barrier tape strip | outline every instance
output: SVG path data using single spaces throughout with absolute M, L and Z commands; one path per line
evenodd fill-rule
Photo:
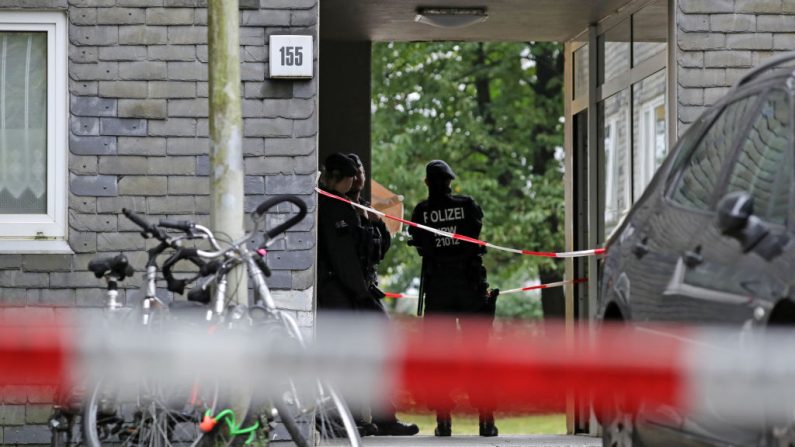
M 451 337 L 450 319 L 386 320 L 374 314 L 325 315 L 323 334 L 304 350 L 291 343 L 262 343 L 262 337 L 252 337 L 250 331 L 222 330 L 210 336 L 202 326 L 176 320 L 159 329 L 138 324 L 110 325 L 91 316 L 59 313 L 42 324 L 41 314 L 31 309 L 0 308 L 0 397 L 6 401 L 26 399 L 30 393 L 52 393 L 52 387 L 94 389 L 98 378 L 112 378 L 122 389 L 121 396 L 137 396 L 141 383 L 155 383 L 163 389 L 182 389 L 192 382 L 234 384 L 237 390 L 250 388 L 265 398 L 284 398 L 285 383 L 299 384 L 299 389 L 313 390 L 319 380 L 350 402 L 429 406 L 449 405 L 451 393 L 468 394 L 471 407 L 535 412 L 560 409 L 567 395 L 593 396 L 593 408 L 615 414 L 617 401 L 623 414 L 663 405 L 680 417 L 714 419 L 717 408 L 724 423 L 764 429 L 791 426 L 795 409 L 795 393 L 791 393 L 795 354 L 791 329 L 771 327 L 738 340 L 736 328 L 670 326 L 647 321 L 641 326 L 605 321 L 596 329 L 588 325 L 545 322 L 543 328 L 505 322 L 496 332 L 491 318 L 465 319 L 464 330 Z M 279 335 L 270 324 L 265 326 L 263 336 Z
M 182 389 L 189 383 L 234 384 L 234 390 L 251 390 L 266 399 L 284 397 L 286 383 L 295 384 L 297 390 L 313 390 L 320 379 L 350 402 L 387 403 L 439 406 L 450 400 L 451 392 L 468 394 L 472 407 L 504 410 L 539 409 L 539 403 L 565 402 L 566 393 L 607 398 L 615 406 L 615 393 L 621 392 L 623 410 L 642 398 L 681 409 L 680 397 L 709 403 L 723 395 L 737 397 L 738 387 L 764 388 L 778 372 L 778 394 L 757 393 L 756 397 L 769 401 L 788 400 L 793 370 L 778 368 L 760 360 L 759 352 L 783 354 L 787 349 L 751 350 L 755 362 L 730 362 L 743 381 L 728 382 L 726 371 L 712 368 L 721 359 L 707 358 L 704 352 L 686 353 L 690 346 L 679 337 L 662 338 L 637 332 L 629 325 L 617 326 L 615 331 L 601 326 L 598 339 L 590 339 L 587 331 L 566 336 L 566 328 L 547 321 L 543 331 L 507 323 L 496 337 L 490 318 L 466 319 L 464 330 L 451 337 L 449 319 L 427 318 L 419 324 L 397 324 L 363 315 L 324 315 L 324 334 L 303 350 L 290 343 L 262 343 L 262 337 L 251 337 L 252 332 L 227 330 L 209 336 L 205 328 L 174 320 L 160 330 L 135 323 L 111 326 L 90 318 L 64 322 L 57 316 L 42 327 L 40 314 L 22 311 L 10 323 L 7 318 L 0 322 L 0 366 L 0 397 L 8 401 L 54 386 L 67 391 L 76 385 L 92 391 L 102 377 L 123 397 L 136 397 L 142 383 L 153 383 L 162 389 Z M 226 424 L 235 435 L 251 434 L 257 426 L 241 427 L 230 410 L 204 412 L 200 427 L 211 431 L 216 423 Z M 693 369 L 684 361 L 692 357 L 709 366 L 706 384 L 718 382 L 717 397 L 696 393 L 705 387 L 687 387 Z M 260 326 L 260 335 L 281 335 L 270 327 Z M 749 398 L 735 402 L 745 410 Z M 16 374 L 32 370 L 46 375 Z M 752 414 L 771 414 L 754 407 Z M 62 325 L 78 323 L 78 331 Z M 766 375 L 741 375 L 762 370 Z
M 500 291 L 500 295 L 511 294 L 526 291 L 560 287 L 569 284 L 577 284 L 587 282 L 588 278 L 578 278 L 580 279 L 567 280 L 519 288 L 504 290 L 506 291 Z M 385 297 L 398 299 L 400 298 L 415 299 L 419 296 L 392 292 L 384 292 Z
M 390 215 L 347 199 L 325 191 L 318 187 L 314 187 L 318 193 L 327 197 L 347 203 L 353 206 L 386 218 L 448 238 L 459 240 L 502 251 L 531 256 L 555 258 L 571 258 L 602 255 L 606 252 L 606 248 L 600 248 L 567 252 L 546 252 L 509 248 L 459 234 L 445 231 L 430 227 L 398 217 Z

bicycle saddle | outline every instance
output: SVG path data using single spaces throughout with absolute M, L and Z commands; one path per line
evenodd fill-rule
M 96 278 L 101 278 L 107 275 L 117 280 L 121 281 L 128 277 L 132 276 L 135 272 L 134 268 L 129 263 L 127 258 L 124 254 L 120 254 L 113 257 L 100 258 L 94 259 L 89 262 L 88 269 L 95 274 Z

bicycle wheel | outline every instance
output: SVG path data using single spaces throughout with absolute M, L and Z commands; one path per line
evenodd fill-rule
M 345 401 L 330 387 L 318 384 L 318 389 L 313 398 L 302 401 L 298 398 L 298 393 L 289 390 L 283 394 L 281 401 L 274 402 L 274 407 L 277 411 L 279 419 L 284 425 L 294 443 L 299 447 L 322 446 L 347 446 L 358 447 L 362 446 L 360 435 L 353 417 Z
M 220 421 L 213 430 L 205 434 L 199 426 L 205 414 L 216 415 L 226 408 L 221 408 L 217 384 L 194 384 L 183 386 L 160 386 L 156 383 L 115 385 L 102 380 L 90 394 L 83 416 L 83 432 L 85 443 L 88 447 L 99 447 L 104 445 L 165 447 L 178 446 L 226 447 L 243 444 L 248 436 L 239 436 L 230 432 L 228 424 Z M 248 414 L 248 401 L 231 409 L 237 421 L 245 420 Z
M 298 384 L 291 378 L 280 378 L 270 377 L 271 386 L 274 380 L 280 383 L 277 389 L 284 389 L 282 393 L 270 397 L 266 404 L 267 410 L 275 409 L 275 422 L 282 424 L 293 442 L 299 447 L 342 445 L 358 447 L 362 445 L 360 436 L 355 422 L 347 405 L 331 387 L 317 381 Z M 255 333 L 263 343 L 269 343 L 279 347 L 297 350 L 305 349 L 299 339 L 301 335 L 294 332 L 301 331 L 288 314 L 275 319 L 264 319 L 255 324 Z M 273 440 L 277 440 L 280 432 L 276 430 Z

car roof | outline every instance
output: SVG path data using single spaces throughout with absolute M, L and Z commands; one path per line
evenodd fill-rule
M 772 84 L 780 83 L 785 87 L 789 89 L 795 89 L 795 85 L 788 83 L 789 80 L 795 78 L 795 50 L 768 60 L 744 74 L 735 84 L 731 93 L 740 90 L 744 90 L 748 87 L 752 88 L 768 82 Z M 730 94 L 726 96 L 734 96 Z
M 735 85 L 736 88 L 747 83 L 758 77 L 760 75 L 779 68 L 784 67 L 788 64 L 792 65 L 795 64 L 795 50 L 767 60 L 763 63 L 749 71 L 740 78 Z
M 791 92 L 795 92 L 795 59 L 793 59 L 791 64 L 787 66 L 768 67 L 764 72 L 756 73 L 749 72 L 749 74 L 754 74 L 753 78 L 747 79 L 743 78 L 734 85 L 732 89 L 705 111 L 703 115 L 707 115 L 721 109 L 729 103 L 733 102 L 744 95 L 749 92 L 757 91 L 763 88 L 777 87 L 785 89 Z

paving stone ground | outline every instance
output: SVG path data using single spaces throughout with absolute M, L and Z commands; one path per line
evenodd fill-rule
M 602 443 L 600 439 L 587 436 L 573 435 L 529 435 L 527 436 L 503 436 L 492 438 L 485 438 L 477 436 L 454 436 L 447 438 L 439 438 L 431 436 L 399 437 L 368 437 L 364 439 L 364 445 L 368 447 L 460 447 L 497 447 L 512 446 L 535 447 L 601 447 Z

